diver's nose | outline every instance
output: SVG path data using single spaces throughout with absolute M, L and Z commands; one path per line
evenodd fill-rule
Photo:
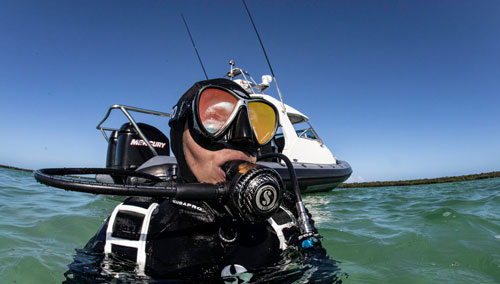
M 253 130 L 249 120 L 248 114 L 246 109 L 242 109 L 238 114 L 233 124 L 231 131 L 231 136 L 229 142 L 248 145 L 253 144 Z

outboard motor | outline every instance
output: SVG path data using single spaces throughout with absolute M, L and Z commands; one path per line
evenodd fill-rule
M 117 143 L 118 132 L 114 129 L 109 136 L 107 153 L 106 160 L 106 168 L 114 168 L 115 166 L 116 147 Z
M 118 131 L 113 131 L 109 137 L 107 158 L 106 163 L 106 168 L 129 170 L 135 170 L 145 162 L 155 155 L 149 148 L 144 140 L 140 136 L 137 131 L 131 123 L 124 123 Z M 142 123 L 138 123 L 140 130 L 149 141 L 151 145 L 156 151 L 158 155 L 170 156 L 170 150 L 169 139 L 158 129 L 150 125 Z M 121 177 L 113 177 L 114 183 L 123 183 L 126 181 Z

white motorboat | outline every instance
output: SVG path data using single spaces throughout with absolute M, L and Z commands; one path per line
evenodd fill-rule
M 258 85 L 248 73 L 238 68 L 233 68 L 234 64 L 231 60 L 231 71 L 226 75 L 246 90 L 253 97 L 265 99 L 276 107 L 279 112 L 279 122 L 280 128 L 271 142 L 258 150 L 259 156 L 272 152 L 284 154 L 291 160 L 295 169 L 301 192 L 318 192 L 331 190 L 349 178 L 352 172 L 351 166 L 347 162 L 337 159 L 323 142 L 310 123 L 308 117 L 296 109 L 262 92 L 270 86 L 272 77 L 268 75 L 262 76 L 262 82 Z M 136 112 L 170 118 L 168 113 L 121 105 L 114 105 L 109 108 L 105 117 L 97 126 L 108 142 L 108 149 L 106 167 L 131 170 L 151 168 L 154 174 L 160 176 L 176 175 L 176 157 L 170 156 L 169 141 L 162 131 L 150 125 L 136 122 L 130 112 Z M 288 188 L 291 188 L 290 176 L 286 166 L 274 158 L 258 162 L 274 169 L 281 175 Z M 120 129 L 103 126 L 113 109 L 120 109 L 129 121 L 122 125 Z M 109 181 L 109 176 L 98 176 L 97 179 L 101 181 Z M 114 182 L 122 182 L 115 178 Z M 243 79 L 236 79 L 239 75 Z M 157 165 L 164 165 L 162 168 Z
M 273 104 L 279 110 L 279 117 L 280 129 L 270 144 L 261 149 L 261 154 L 272 152 L 281 153 L 285 155 L 293 162 L 299 183 L 302 192 L 318 192 L 331 190 L 349 178 L 352 173 L 351 167 L 347 162 L 337 159 L 323 142 L 317 133 L 313 128 L 308 117 L 296 109 L 280 101 L 269 95 L 264 94 L 263 91 L 269 87 L 272 79 L 269 75 L 262 76 L 262 82 L 258 85 L 248 73 L 238 68 L 233 68 L 234 62 L 230 61 L 231 71 L 226 75 L 232 79 L 250 93 L 252 97 L 262 98 Z M 277 170 L 286 182 L 290 180 L 285 166 L 275 161 L 262 163 Z M 233 79 L 240 75 L 243 79 Z

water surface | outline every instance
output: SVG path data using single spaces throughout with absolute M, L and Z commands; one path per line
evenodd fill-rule
M 500 283 L 500 178 L 475 181 L 415 186 L 375 188 L 346 188 L 324 193 L 305 195 L 304 201 L 311 212 L 323 237 L 323 243 L 332 258 L 341 261 L 340 268 L 349 275 L 343 283 Z M 65 279 L 63 274 L 71 262 L 77 248 L 83 247 L 122 198 L 71 192 L 40 185 L 34 179 L 32 173 L 0 168 L 0 283 L 60 283 Z

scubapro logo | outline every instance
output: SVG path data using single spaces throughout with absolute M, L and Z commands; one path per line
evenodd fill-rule
M 277 191 L 275 187 L 270 185 L 265 185 L 258 189 L 258 191 L 255 198 L 256 205 L 259 210 L 264 211 L 268 211 L 274 209 L 275 206 L 277 201 L 278 197 Z

